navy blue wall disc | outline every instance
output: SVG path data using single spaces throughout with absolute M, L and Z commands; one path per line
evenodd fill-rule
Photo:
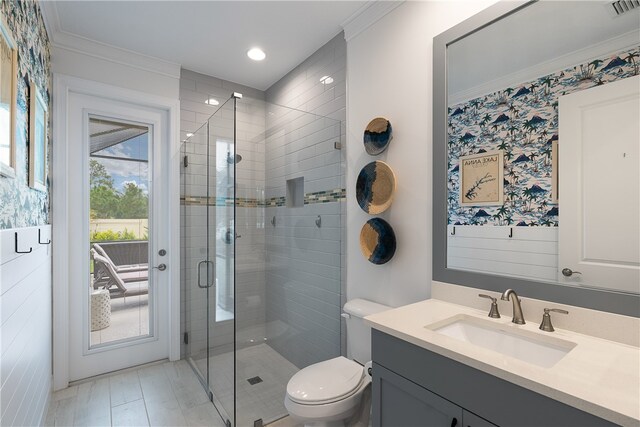
M 396 249 L 396 238 L 392 227 L 384 220 L 380 218 L 373 218 L 366 222 L 361 231 L 360 236 L 360 247 L 363 254 L 371 263 L 380 265 L 386 263 L 394 256 Z
M 391 124 L 386 118 L 378 117 L 369 122 L 364 132 L 364 141 L 365 151 L 370 155 L 378 155 L 384 152 L 392 139 L 392 128 Z

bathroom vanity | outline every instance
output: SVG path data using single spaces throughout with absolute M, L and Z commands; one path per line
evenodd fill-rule
M 450 426 L 595 426 L 622 425 L 637 426 L 640 422 L 640 374 L 640 350 L 636 347 L 559 329 L 552 333 L 540 331 L 536 323 L 515 326 L 507 315 L 499 319 L 489 319 L 484 311 L 432 299 L 367 317 L 367 321 L 372 328 L 373 392 L 373 426 L 415 426 L 419 425 Z M 522 344 L 491 349 L 490 336 L 479 343 L 448 335 L 447 327 L 460 322 L 478 325 L 483 329 L 523 340 Z M 527 348 L 521 353 L 514 353 L 512 349 L 533 344 L 540 348 Z
M 433 38 L 433 212 L 432 299 L 368 317 L 372 333 L 373 385 L 373 420 L 375 426 L 460 425 L 545 426 L 640 425 L 640 323 L 640 264 L 637 177 L 640 170 L 638 151 L 638 47 L 638 10 L 627 13 L 609 12 L 601 2 L 501 1 Z M 478 293 L 502 292 L 514 289 L 525 303 L 525 324 L 513 324 L 509 315 L 493 319 L 477 308 Z M 597 187 L 586 183 L 591 177 L 602 183 L 621 170 L 635 178 L 619 181 L 635 185 L 624 192 L 632 195 L 628 207 L 589 193 Z M 604 145 L 596 135 L 610 110 L 631 117 L 622 129 L 611 129 L 606 140 L 621 143 Z M 437 282 L 451 294 L 456 287 L 469 289 L 464 299 L 437 297 L 433 286 Z M 544 311 L 561 309 L 555 331 L 547 323 L 539 330 Z M 628 220 L 601 214 L 603 206 L 615 206 L 616 211 L 631 212 Z M 600 194 L 616 197 L 616 184 L 605 184 Z M 523 317 L 514 297 L 514 319 Z

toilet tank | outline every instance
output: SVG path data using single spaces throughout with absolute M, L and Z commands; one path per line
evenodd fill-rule
M 391 307 L 363 299 L 354 299 L 348 301 L 343 308 L 343 315 L 346 319 L 347 337 L 347 357 L 353 359 L 362 364 L 368 363 L 371 359 L 371 328 L 365 324 L 363 318 L 369 315 L 385 311 L 391 309 Z

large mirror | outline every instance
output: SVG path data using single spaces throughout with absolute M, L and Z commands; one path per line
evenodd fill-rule
M 442 281 L 499 290 L 510 286 L 532 297 L 638 316 L 640 305 L 640 7 L 622 7 L 620 2 L 588 1 L 541 1 L 537 2 L 501 2 L 435 38 L 434 43 L 434 279 Z

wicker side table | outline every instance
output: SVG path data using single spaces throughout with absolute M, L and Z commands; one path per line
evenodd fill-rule
M 108 290 L 104 289 L 91 291 L 91 332 L 103 329 L 110 325 L 111 315 L 110 294 Z

